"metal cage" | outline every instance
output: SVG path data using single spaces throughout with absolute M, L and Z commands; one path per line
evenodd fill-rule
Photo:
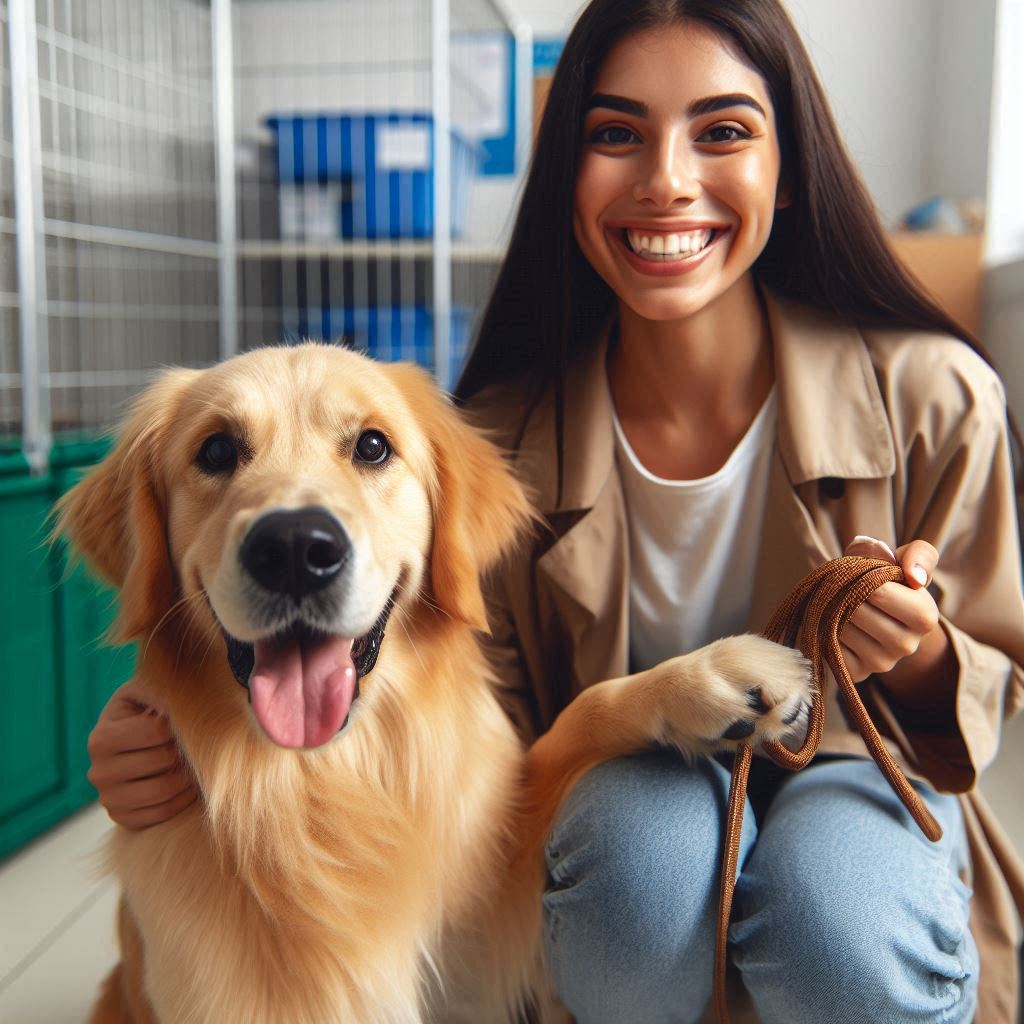
M 205 366 L 251 346 L 310 337 L 353 344 L 383 358 L 413 358 L 432 367 L 443 386 L 452 384 L 495 271 L 518 176 L 506 179 L 503 194 L 476 175 L 495 113 L 495 74 L 512 82 L 516 175 L 522 172 L 529 135 L 531 34 L 501 0 L 0 0 L 0 457 L 44 472 L 54 442 L 102 433 L 160 365 Z M 491 225 L 478 230 L 479 212 L 468 193 L 490 189 Z

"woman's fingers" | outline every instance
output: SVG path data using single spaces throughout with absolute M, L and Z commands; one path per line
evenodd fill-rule
M 102 715 L 90 735 L 88 748 L 91 759 L 95 762 L 97 758 L 160 747 L 173 740 L 168 720 L 164 716 L 146 711 L 136 711 L 132 716 L 116 717 Z
M 159 745 L 140 750 L 132 750 L 95 760 L 88 773 L 88 779 L 92 785 L 99 789 L 108 783 L 118 784 L 153 777 L 174 769 L 181 764 L 180 752 L 174 740 Z
M 882 640 L 893 630 L 903 629 L 914 634 L 920 639 L 938 625 L 939 615 L 935 600 L 926 589 L 915 589 L 896 583 L 887 583 L 880 586 L 854 614 L 853 619 L 863 619 L 862 627 Z M 897 625 L 891 626 L 886 620 L 892 620 Z
M 141 827 L 141 820 L 146 819 L 153 823 L 167 819 L 159 815 L 166 810 L 168 818 L 179 809 L 191 803 L 197 796 L 195 784 L 189 772 L 182 764 L 174 769 L 156 776 L 108 785 L 101 792 L 101 802 L 113 820 L 128 827 Z
M 193 779 L 183 763 L 166 716 L 143 701 L 129 683 L 116 692 L 104 709 L 89 738 L 88 749 L 91 764 L 86 777 L 98 792 L 100 801 L 115 822 L 129 828 L 140 828 L 163 821 L 177 813 L 196 799 L 197 793 Z
M 901 639 L 898 643 L 891 640 L 887 642 L 880 641 L 877 637 L 857 626 L 851 619 L 845 628 L 841 637 L 841 646 L 854 655 L 854 662 L 847 661 L 847 667 L 854 682 L 860 682 L 872 674 L 884 673 L 892 669 L 899 660 L 915 651 L 919 643 L 918 639 Z M 912 645 L 913 650 L 906 649 Z
M 938 551 L 934 546 L 924 540 L 914 540 L 896 550 L 897 561 L 904 573 L 909 587 L 915 589 L 926 587 L 930 583 L 932 575 L 938 562 Z
M 189 807 L 199 796 L 194 784 L 180 791 L 177 795 L 163 802 L 143 807 L 137 807 L 116 813 L 107 808 L 111 818 L 118 824 L 131 830 L 138 830 L 165 822 Z
M 847 546 L 844 552 L 845 555 L 876 559 L 896 563 L 897 559 L 895 554 L 885 542 L 865 535 L 857 535 Z
M 923 639 L 938 623 L 938 608 L 926 589 L 913 590 L 901 584 L 887 583 L 881 587 L 851 615 L 841 637 L 841 645 L 853 655 L 853 661 L 848 660 L 847 665 L 855 682 L 860 682 L 869 675 L 888 672 L 900 661 L 916 653 Z
M 841 641 L 840 646 L 844 662 L 852 680 L 855 683 L 859 683 L 872 674 L 871 670 L 863 663 L 858 652 Z

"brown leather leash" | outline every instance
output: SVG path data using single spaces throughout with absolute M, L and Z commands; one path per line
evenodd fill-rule
M 867 712 L 844 661 L 839 638 L 851 615 L 878 587 L 887 582 L 906 582 L 901 569 L 890 562 L 847 556 L 825 563 L 803 579 L 779 607 L 763 634 L 767 639 L 800 649 L 812 664 L 814 688 L 806 738 L 799 750 L 793 751 L 777 742 L 763 745 L 763 749 L 776 764 L 795 771 L 804 768 L 813 758 L 821 739 L 824 723 L 824 669 L 826 661 L 832 671 L 849 712 L 872 757 L 927 838 L 934 842 L 941 838 L 942 830 L 887 750 Z M 714 973 L 714 1002 L 718 1024 L 729 1024 L 726 1000 L 727 943 L 746 793 L 752 757 L 752 747 L 744 742 L 737 748 L 730 786 L 721 879 Z

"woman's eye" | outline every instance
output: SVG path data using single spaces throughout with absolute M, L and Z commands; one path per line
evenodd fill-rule
M 217 433 L 209 437 L 204 441 L 196 459 L 196 463 L 201 470 L 209 474 L 232 473 L 238 464 L 239 454 L 239 448 L 234 438 L 225 433 Z
M 599 128 L 590 135 L 590 142 L 595 143 L 615 146 L 631 144 L 639 139 L 631 129 L 623 126 L 612 125 Z
M 699 136 L 697 141 L 702 142 L 720 143 L 733 142 L 751 138 L 750 133 L 743 129 L 733 125 L 716 125 L 706 131 Z
M 357 461 L 372 465 L 379 465 L 385 462 L 391 455 L 391 449 L 386 437 L 378 430 L 367 430 L 360 435 L 355 446 L 355 457 Z

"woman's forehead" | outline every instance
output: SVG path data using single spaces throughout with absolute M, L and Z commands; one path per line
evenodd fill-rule
M 743 93 L 751 95 L 767 108 L 769 90 L 762 76 L 732 40 L 697 22 L 686 23 L 643 30 L 625 37 L 612 48 L 600 68 L 592 89 L 593 93 L 613 93 L 643 100 L 645 96 L 630 96 L 622 90 L 641 90 L 653 97 L 679 97 L 684 105 L 690 100 L 720 94 Z

